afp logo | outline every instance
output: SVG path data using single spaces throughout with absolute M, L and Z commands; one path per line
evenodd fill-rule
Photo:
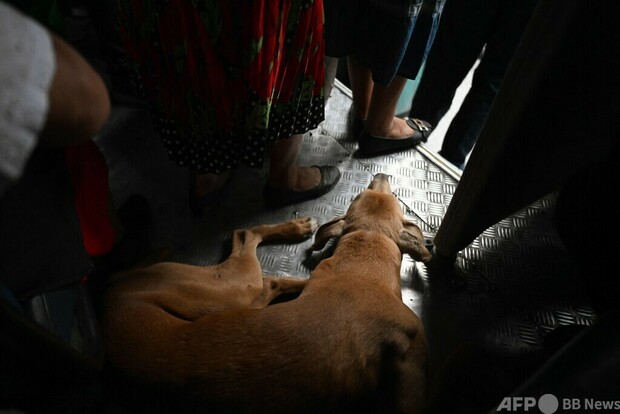
M 531 412 L 538 412 L 534 409 L 536 408 L 544 414 L 553 414 L 559 409 L 559 401 L 553 394 L 545 394 L 538 399 L 531 397 L 505 397 L 497 408 L 496 412 Z

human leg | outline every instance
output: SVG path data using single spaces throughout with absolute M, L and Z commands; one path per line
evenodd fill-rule
M 318 169 L 313 167 L 299 167 L 297 163 L 297 157 L 301 144 L 303 135 L 294 135 L 293 137 L 279 141 L 272 145 L 270 149 L 270 157 L 268 183 L 274 187 L 283 188 L 299 191 L 305 191 L 318 185 L 320 181 L 320 173 Z
M 411 105 L 409 116 L 426 120 L 435 127 L 450 108 L 455 92 L 478 58 L 489 36 L 490 31 L 496 17 L 499 2 L 495 2 L 487 0 L 454 0 L 446 2 L 444 9 L 442 19 L 431 49 L 425 63 L 425 68 Z
M 372 135 L 393 138 L 400 138 L 409 136 L 413 134 L 413 129 L 408 126 L 405 120 L 395 117 L 396 107 L 401 93 L 406 84 L 407 79 L 397 75 L 388 86 L 376 84 L 372 81 L 372 74 L 371 70 L 358 63 L 354 57 L 349 57 L 347 61 L 353 99 L 353 109 L 356 119 L 366 120 L 365 129 Z
M 368 157 L 402 151 L 413 147 L 426 140 L 431 130 L 431 126 L 427 122 L 416 119 L 402 119 L 395 116 L 398 99 L 407 81 L 405 77 L 397 76 L 388 85 L 374 84 L 368 109 L 367 118 L 358 137 L 359 143 L 359 153 L 363 156 Z
M 325 81 L 323 91 L 324 95 L 325 103 L 329 100 L 334 84 L 337 72 L 338 64 L 338 58 L 333 57 L 325 56 L 324 60 L 325 74 Z
M 460 169 L 464 169 L 466 157 L 473 148 L 475 144 L 480 131 L 483 126 L 495 95 L 492 91 L 492 83 L 486 83 L 486 87 L 482 87 L 478 89 L 471 89 L 462 104 L 458 112 L 450 124 L 443 141 L 439 154 L 445 158 Z
M 273 206 L 285 205 L 316 198 L 332 190 L 340 178 L 340 172 L 336 166 L 320 166 L 300 167 L 297 162 L 297 158 L 302 141 L 303 135 L 295 135 L 290 138 L 278 141 L 271 146 L 270 151 L 269 174 L 264 193 L 267 203 Z
M 353 110 L 357 119 L 366 120 L 369 108 L 374 84 L 372 80 L 372 74 L 370 69 L 360 64 L 353 56 L 347 57 L 348 71 L 352 94 L 353 94 Z
M 407 81 L 405 77 L 395 76 L 389 85 L 375 84 L 373 86 L 367 113 L 367 118 L 363 126 L 363 130 L 358 138 L 360 153 L 364 156 L 370 156 L 401 151 L 413 147 L 427 138 L 431 129 L 428 123 L 414 119 L 402 119 L 395 116 L 396 108 L 399 97 Z
M 410 137 L 415 131 L 408 125 L 404 119 L 395 117 L 396 107 L 401 93 L 407 81 L 407 79 L 397 75 L 387 87 L 379 84 L 374 85 L 369 106 L 365 128 L 368 133 L 374 136 L 378 136 L 397 139 Z
M 521 36 L 533 9 L 536 1 L 514 1 L 503 2 L 501 7 L 497 9 L 493 26 L 489 26 L 489 32 L 487 36 L 485 50 L 478 67 L 474 73 L 471 88 L 446 133 L 440 153 L 444 157 L 459 168 L 464 169 L 466 157 L 473 148 L 492 105 L 494 99 L 501 85 L 502 80 L 520 40 Z
M 439 153 L 445 158 L 460 169 L 464 168 L 466 157 L 473 148 L 486 119 L 494 98 L 498 91 L 507 65 L 497 65 L 496 51 L 488 48 L 482 57 L 479 65 L 474 74 L 471 87 L 447 131 Z M 490 42 L 487 47 L 492 46 Z

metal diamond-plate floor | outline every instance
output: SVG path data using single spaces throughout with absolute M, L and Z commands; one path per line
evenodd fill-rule
M 352 198 L 367 187 L 373 173 L 383 172 L 390 175 L 393 188 L 402 201 L 406 214 L 418 224 L 431 241 L 440 224 L 458 183 L 459 172 L 450 168 L 441 158 L 424 146 L 398 154 L 369 159 L 357 158 L 356 144 L 347 133 L 347 117 L 351 101 L 349 91 L 341 85 L 333 90 L 326 109 L 326 119 L 320 128 L 305 135 L 300 158 L 301 165 L 325 164 L 338 165 L 343 176 L 335 190 L 319 199 L 276 210 L 265 210 L 261 194 L 265 176 L 264 172 L 241 167 L 234 172 L 217 208 L 209 218 L 193 219 L 187 205 L 188 173 L 169 161 L 143 110 L 118 108 L 98 141 L 109 162 L 112 191 L 118 205 L 131 193 L 143 193 L 152 204 L 155 220 L 153 247 L 168 246 L 172 249 L 172 260 L 200 265 L 217 263 L 227 254 L 232 230 L 260 223 L 279 222 L 295 216 L 313 216 L 322 223 L 345 212 Z M 467 276 L 468 282 L 464 291 L 430 288 L 427 268 L 405 256 L 401 272 L 403 301 L 421 317 L 427 333 L 432 366 L 439 366 L 461 343 L 468 342 L 512 353 L 537 348 L 547 332 L 560 325 L 590 325 L 597 317 L 582 293 L 581 282 L 551 224 L 555 198 L 551 194 L 487 230 L 458 256 L 458 266 Z M 319 254 L 308 254 L 312 240 L 300 244 L 260 246 L 259 255 L 265 274 L 307 277 L 321 258 Z

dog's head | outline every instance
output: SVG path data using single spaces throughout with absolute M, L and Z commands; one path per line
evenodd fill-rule
M 431 254 L 425 246 L 424 237 L 419 227 L 415 224 L 405 219 L 399 202 L 393 194 L 387 176 L 383 174 L 377 174 L 373 179 L 368 188 L 358 195 L 352 203 L 345 216 L 338 217 L 329 222 L 322 225 L 317 231 L 312 249 L 320 251 L 331 237 L 340 237 L 348 233 L 360 230 L 377 232 L 385 235 L 397 244 L 401 252 L 409 254 L 414 260 L 425 262 L 431 259 Z

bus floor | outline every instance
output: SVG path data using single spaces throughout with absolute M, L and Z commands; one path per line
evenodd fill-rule
M 444 378 L 462 379 L 455 387 L 465 391 L 474 387 L 481 404 L 488 404 L 507 394 L 538 367 L 543 360 L 567 338 L 596 321 L 597 316 L 583 289 L 584 281 L 552 225 L 556 194 L 550 194 L 489 228 L 458 254 L 456 267 L 466 278 L 467 284 L 458 290 L 432 281 L 442 275 L 430 274 L 426 266 L 405 256 L 402 263 L 401 280 L 403 301 L 422 319 L 428 341 L 431 374 L 447 389 Z M 160 141 L 153 132 L 147 112 L 142 107 L 116 106 L 108 123 L 96 140 L 108 160 L 112 193 L 117 206 L 132 194 L 140 193 L 147 198 L 153 210 L 154 224 L 151 248 L 170 248 L 170 260 L 198 265 L 219 263 L 229 249 L 231 232 L 235 229 L 262 223 L 280 222 L 298 216 L 312 216 L 322 223 L 346 211 L 352 199 L 368 185 L 373 174 L 381 172 L 389 175 L 395 194 L 400 198 L 405 214 L 419 225 L 430 243 L 439 227 L 461 175 L 425 144 L 404 152 L 367 159 L 357 156 L 357 143 L 348 134 L 347 121 L 351 100 L 350 91 L 338 83 L 326 105 L 326 119 L 319 128 L 305 135 L 299 161 L 301 165 L 329 164 L 338 166 L 343 176 L 334 190 L 318 199 L 272 210 L 266 208 L 261 196 L 266 171 L 240 167 L 234 170 L 220 200 L 207 217 L 199 218 L 193 216 L 188 205 L 189 173 L 169 160 Z M 299 244 L 286 245 L 272 244 L 259 247 L 258 254 L 265 274 L 308 278 L 321 257 L 308 254 L 312 239 Z

